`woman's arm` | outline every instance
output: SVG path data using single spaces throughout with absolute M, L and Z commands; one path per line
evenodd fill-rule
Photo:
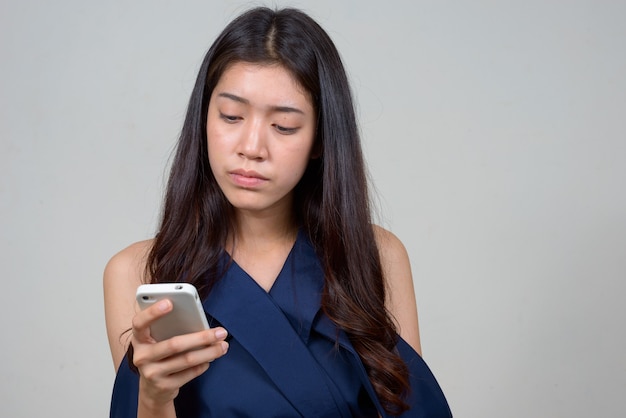
M 130 331 L 132 324 L 132 320 L 138 309 L 135 300 L 135 294 L 137 287 L 143 283 L 146 258 L 152 244 L 152 240 L 135 243 L 113 256 L 106 266 L 103 281 L 105 316 L 107 333 L 114 366 L 116 371 L 125 354 L 132 337 Z
M 385 303 L 395 322 L 400 336 L 421 356 L 421 349 L 416 301 L 409 258 L 406 250 L 403 244 L 395 235 L 381 227 L 374 225 L 374 232 L 380 255 L 383 272 L 386 282 L 386 299 Z
M 106 266 L 104 276 L 105 317 L 110 347 L 116 369 L 123 359 L 129 344 L 133 345 L 133 362 L 139 371 L 139 393 L 137 417 L 166 418 L 175 418 L 174 400 L 181 386 L 206 371 L 209 367 L 210 362 L 224 355 L 228 349 L 228 343 L 224 341 L 227 335 L 226 331 L 220 327 L 175 337 L 159 342 L 155 341 L 150 334 L 150 324 L 158 318 L 168 314 L 172 308 L 172 301 L 164 300 L 142 311 L 137 310 L 135 299 L 136 289 L 142 282 L 146 256 L 151 244 L 150 240 L 132 245 L 114 256 Z

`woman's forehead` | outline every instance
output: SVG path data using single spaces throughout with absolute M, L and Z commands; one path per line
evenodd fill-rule
M 237 62 L 230 65 L 224 70 L 213 92 L 213 98 L 222 97 L 229 98 L 244 103 L 282 107 L 290 107 L 307 111 L 314 109 L 310 93 L 304 89 L 294 76 L 292 72 L 280 64 L 264 64 L 244 62 Z

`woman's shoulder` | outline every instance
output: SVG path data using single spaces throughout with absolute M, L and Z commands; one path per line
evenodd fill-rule
M 414 350 L 421 354 L 421 350 L 416 302 L 412 274 L 408 252 L 400 239 L 393 233 L 375 224 L 373 229 L 377 247 L 380 255 L 381 265 L 386 286 L 386 299 L 385 303 L 395 322 L 399 332 L 403 339 L 412 346 Z
M 153 244 L 153 240 L 147 240 L 132 244 L 117 253 L 110 259 L 105 268 L 103 279 L 104 301 L 107 332 L 114 365 L 116 369 L 128 347 L 128 340 L 120 338 L 131 326 L 131 322 L 135 312 L 135 293 L 138 286 L 145 282 L 145 271 L 147 257 Z
M 408 255 L 405 247 L 401 240 L 394 234 L 390 231 L 378 225 L 374 224 L 372 225 L 377 247 L 379 250 L 382 262 L 394 261 L 398 261 L 405 258 L 408 262 Z
M 116 280 L 123 277 L 134 276 L 142 277 L 145 270 L 147 257 L 153 245 L 153 239 L 136 242 L 130 245 L 113 255 L 105 267 L 105 280 Z
M 409 258 L 406 248 L 400 239 L 394 234 L 388 230 L 378 225 L 373 225 L 374 236 L 378 250 L 384 277 L 385 277 L 388 287 L 396 287 L 400 285 L 406 286 L 409 281 L 412 287 L 412 277 Z

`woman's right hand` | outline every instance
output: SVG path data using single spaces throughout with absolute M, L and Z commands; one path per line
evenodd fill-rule
M 173 400 L 177 395 L 181 386 L 205 372 L 209 367 L 212 361 L 226 354 L 229 345 L 225 340 L 227 333 L 225 329 L 220 327 L 189 334 L 177 336 L 160 342 L 155 341 L 150 334 L 150 326 L 156 319 L 169 313 L 173 307 L 170 300 L 163 300 L 138 313 L 133 317 L 132 328 L 133 362 L 138 369 L 140 374 L 139 395 L 139 410 L 150 411 L 153 416 L 160 415 L 166 409 L 173 411 Z

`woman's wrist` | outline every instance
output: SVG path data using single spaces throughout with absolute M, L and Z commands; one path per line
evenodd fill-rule
M 140 395 L 138 401 L 138 407 L 137 418 L 176 418 L 176 414 L 173 400 L 168 401 L 164 403 L 155 401 L 144 396 Z
M 150 396 L 143 383 L 140 380 L 138 403 L 138 411 L 137 418 L 175 418 L 176 416 L 174 405 L 174 399 L 176 395 L 175 393 L 170 396 L 164 394 L 158 397 Z

